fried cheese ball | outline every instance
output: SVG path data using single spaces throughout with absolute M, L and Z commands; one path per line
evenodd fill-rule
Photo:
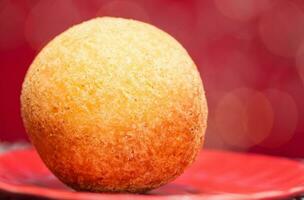
M 207 106 L 202 83 L 199 73 L 194 63 L 184 48 L 172 37 L 154 26 L 138 21 L 119 18 L 103 17 L 90 20 L 72 27 L 56 37 L 42 49 L 29 68 L 23 84 L 21 98 L 21 111 L 24 124 L 31 141 L 46 165 L 62 182 L 76 190 L 98 192 L 129 192 L 140 193 L 159 187 L 176 178 L 193 162 L 202 145 L 207 121 Z

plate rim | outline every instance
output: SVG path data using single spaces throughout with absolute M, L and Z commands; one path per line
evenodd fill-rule
M 98 199 L 102 200 L 105 199 L 109 200 L 128 199 L 136 199 L 134 200 L 143 199 L 165 199 L 163 200 L 172 199 L 178 199 L 182 197 L 189 197 L 189 200 L 204 199 L 211 200 L 215 200 L 219 199 L 224 200 L 247 200 L 251 199 L 253 200 L 276 199 L 287 198 L 293 196 L 304 194 L 304 185 L 288 189 L 289 190 L 271 190 L 267 191 L 243 194 L 232 193 L 214 194 L 176 194 L 165 196 L 167 195 L 141 195 L 125 193 L 98 193 L 82 192 L 66 191 L 58 189 L 47 188 L 32 186 L 31 185 L 27 186 L 10 184 L 0 180 L 0 191 L 9 194 L 24 195 L 36 197 L 43 197 L 53 199 L 58 199 L 67 200 L 72 198 L 76 200 L 94 200 Z M 11 150 L 0 154 L 0 161 L 5 157 L 11 156 L 17 153 L 35 153 L 39 155 L 36 151 L 34 147 L 27 147 L 27 148 Z M 246 153 L 249 156 L 260 157 L 283 160 L 296 164 L 304 166 L 301 162 L 283 157 L 251 153 Z M 203 151 L 206 151 L 212 153 L 217 153 L 235 155 L 244 155 L 246 154 L 237 152 L 207 149 L 202 149 L 199 154 Z

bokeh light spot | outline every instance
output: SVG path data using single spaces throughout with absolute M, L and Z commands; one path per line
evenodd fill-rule
M 268 0 L 245 0 L 247 1 L 241 0 L 214 0 L 215 3 L 220 12 L 225 16 L 236 20 L 245 21 L 251 20 L 255 18 L 263 11 L 267 9 L 272 5 L 270 1 Z
M 299 74 L 304 84 L 304 42 L 302 42 L 297 52 L 296 57 L 296 66 Z
M 261 38 L 268 50 L 272 52 L 273 54 L 285 57 L 294 57 L 299 46 L 304 36 L 304 14 L 299 7 L 298 7 L 290 1 L 282 1 L 285 3 L 279 3 L 266 13 L 262 17 L 260 21 L 259 28 L 259 33 Z
M 247 149 L 257 144 L 258 144 L 266 138 L 270 132 L 273 122 L 273 113 L 271 105 L 265 96 L 260 92 L 252 89 L 246 88 L 241 88 L 233 91 L 224 96 L 219 103 L 216 109 L 215 113 L 215 117 L 217 129 L 218 134 L 220 134 L 224 141 L 226 143 L 238 149 Z
M 264 142 L 259 145 L 270 148 L 275 148 L 288 142 L 294 135 L 298 120 L 298 111 L 297 106 L 292 96 L 286 92 L 275 89 L 267 89 L 264 93 L 267 98 L 270 102 L 274 112 L 274 121 L 271 133 Z

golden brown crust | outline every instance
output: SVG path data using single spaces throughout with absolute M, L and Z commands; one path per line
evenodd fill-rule
M 78 190 L 110 192 L 141 192 L 158 187 L 172 180 L 182 173 L 187 166 L 192 163 L 202 143 L 206 127 L 207 113 L 207 106 L 202 83 L 195 65 L 183 47 L 169 35 L 150 25 L 138 21 L 115 18 L 106 17 L 94 19 L 73 27 L 58 36 L 43 49 L 33 62 L 26 76 L 21 96 L 21 107 L 23 120 L 28 134 L 44 162 L 55 175 L 66 184 Z

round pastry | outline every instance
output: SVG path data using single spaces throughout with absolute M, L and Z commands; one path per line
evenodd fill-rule
M 30 139 L 47 167 L 64 183 L 77 190 L 100 192 L 143 192 L 163 185 L 180 175 L 194 160 L 203 143 L 207 119 L 207 106 L 202 83 L 199 73 L 194 63 L 186 51 L 176 40 L 166 33 L 151 25 L 138 21 L 119 18 L 105 17 L 90 20 L 72 27 L 55 38 L 43 48 L 31 65 L 24 80 L 21 97 L 21 108 L 23 121 Z

